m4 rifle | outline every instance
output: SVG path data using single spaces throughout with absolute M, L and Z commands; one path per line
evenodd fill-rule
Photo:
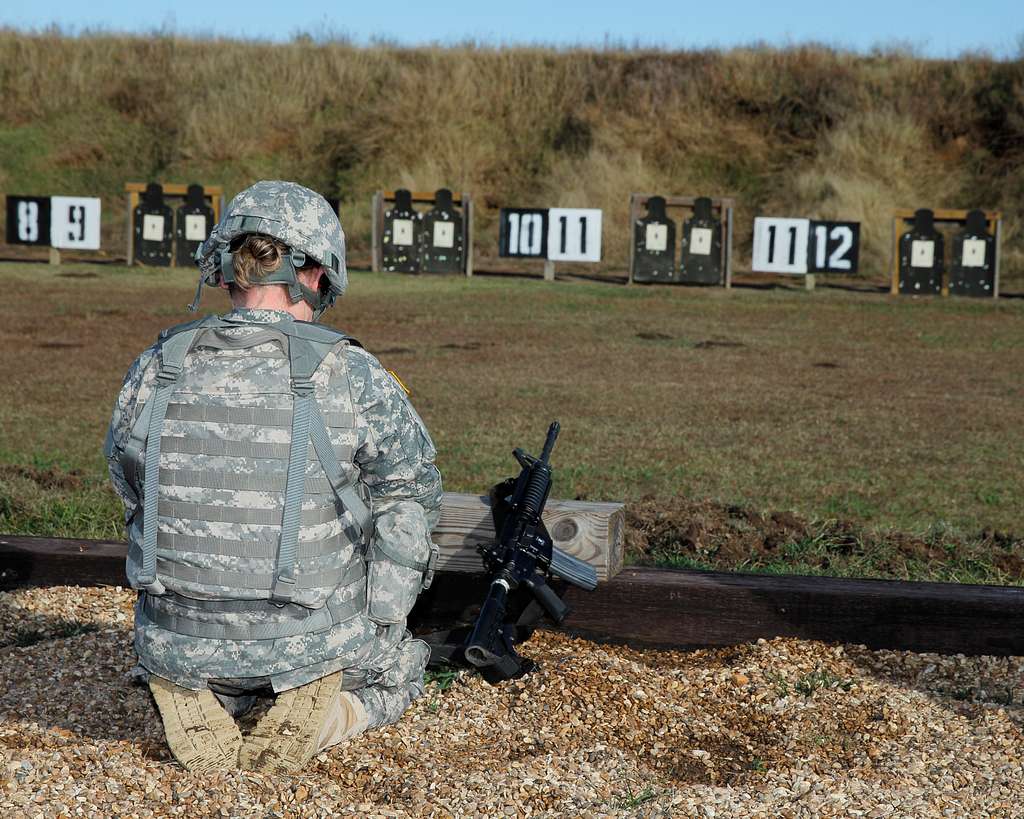
M 560 427 L 557 421 L 550 425 L 541 455 L 536 459 L 517 447 L 513 453 L 521 468 L 519 476 L 499 484 L 491 493 L 492 509 L 497 537 L 496 542 L 478 547 L 491 580 L 487 596 L 464 647 L 465 659 L 480 670 L 485 679 L 492 683 L 519 677 L 533 669 L 535 664 L 517 653 L 513 644 L 515 626 L 505 622 L 509 596 L 523 585 L 532 593 L 533 599 L 556 624 L 561 624 L 571 611 L 547 582 L 546 577 L 552 576 L 587 590 L 596 589 L 597 577 L 594 567 L 556 548 L 541 518 L 552 485 L 552 470 L 549 461 Z

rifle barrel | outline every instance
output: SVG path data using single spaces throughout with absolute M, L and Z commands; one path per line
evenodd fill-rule
M 540 458 L 541 462 L 547 463 L 552 450 L 560 430 L 560 425 L 558 421 L 554 421 L 549 428 L 544 446 Z

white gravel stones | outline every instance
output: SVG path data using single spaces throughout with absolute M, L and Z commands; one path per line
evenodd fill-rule
M 880 817 L 1024 817 L 1024 658 L 944 657 L 777 639 L 714 652 L 654 652 L 602 646 L 543 632 L 523 649 L 542 664 L 541 672 L 495 688 L 465 673 L 444 693 L 433 684 L 398 725 L 377 731 L 315 758 L 302 776 L 272 776 L 239 771 L 189 774 L 172 762 L 147 689 L 131 685 L 131 591 L 64 587 L 0 593 L 0 817 L 130 817 L 511 816 Z

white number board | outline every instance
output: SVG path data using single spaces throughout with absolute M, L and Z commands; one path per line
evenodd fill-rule
M 807 274 L 807 256 L 809 229 L 809 219 L 795 218 L 755 217 L 752 270 L 756 272 L 799 274 Z
M 602 211 L 598 209 L 550 208 L 548 214 L 548 251 L 547 258 L 552 261 L 597 262 L 601 260 L 602 226 Z
M 101 202 L 100 198 L 53 196 L 51 202 L 50 243 L 53 248 L 70 249 L 98 250 L 100 246 L 100 228 Z

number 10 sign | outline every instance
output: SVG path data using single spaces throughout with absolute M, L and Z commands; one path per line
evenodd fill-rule
M 800 218 L 755 217 L 752 270 L 756 272 L 802 274 L 822 272 L 839 273 L 857 273 L 859 256 L 859 223 L 851 222 L 816 221 Z
M 559 208 L 537 209 L 503 208 L 500 215 L 499 254 L 505 257 L 535 258 L 553 261 L 584 262 L 597 262 L 601 260 L 602 231 L 602 211 L 598 209 Z

